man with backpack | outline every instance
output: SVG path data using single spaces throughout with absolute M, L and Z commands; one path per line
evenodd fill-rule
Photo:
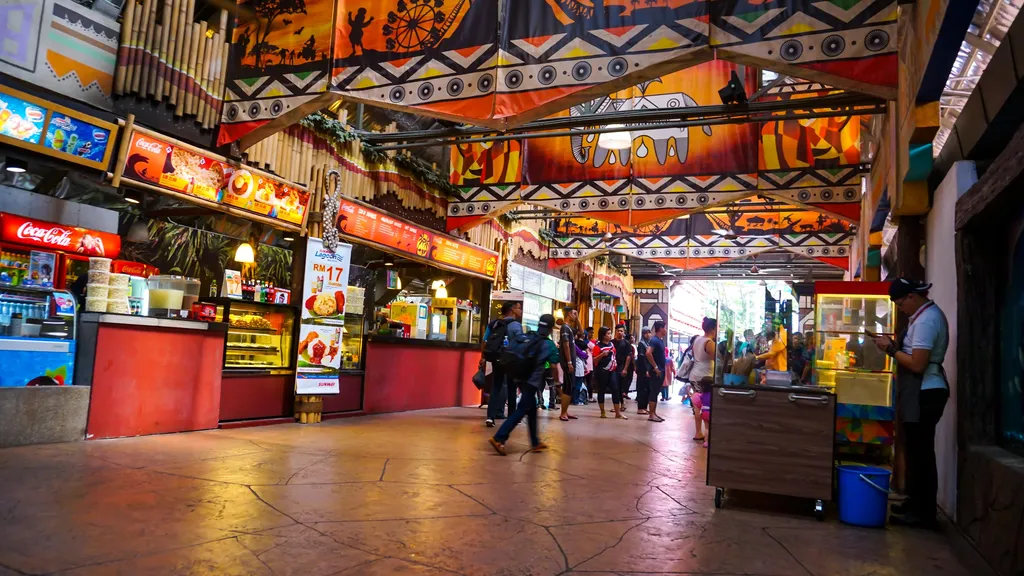
M 510 416 L 516 407 L 516 390 L 508 380 L 500 362 L 501 354 L 509 342 L 524 334 L 521 323 L 522 313 L 522 303 L 517 301 L 504 301 L 501 310 L 502 317 L 491 322 L 487 327 L 484 340 L 482 361 L 490 362 L 492 367 L 492 382 L 485 423 L 487 427 L 494 427 L 495 421 L 502 416 L 505 400 L 503 394 L 507 395 L 508 408 Z
M 509 394 L 512 395 L 516 386 L 520 386 L 523 392 L 521 401 L 516 409 L 488 442 L 501 455 L 506 455 L 505 445 L 512 431 L 525 417 L 527 421 L 530 437 L 531 451 L 547 450 L 547 445 L 540 441 L 538 433 L 537 418 L 537 391 L 542 387 L 549 368 L 559 362 L 559 351 L 550 337 L 555 322 L 553 315 L 545 314 L 540 317 L 537 331 L 511 339 L 502 353 L 500 364 L 508 377 Z

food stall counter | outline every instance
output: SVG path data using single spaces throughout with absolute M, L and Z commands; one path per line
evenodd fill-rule
M 91 398 L 85 439 L 111 438 L 217 428 L 219 418 L 226 323 L 88 312 L 81 314 L 79 321 L 79 341 L 75 364 L 75 384 L 91 386 Z
M 202 302 L 216 305 L 216 321 L 228 323 L 224 351 L 220 412 L 220 422 L 268 419 L 291 417 L 294 398 L 296 324 L 297 308 L 291 304 L 240 300 L 229 298 L 203 298 Z
M 480 393 L 472 383 L 472 377 L 477 369 L 480 356 L 480 345 L 472 343 L 424 340 L 371 334 L 367 340 L 364 399 L 363 410 L 367 413 L 383 413 L 471 405 L 476 406 L 480 400 Z

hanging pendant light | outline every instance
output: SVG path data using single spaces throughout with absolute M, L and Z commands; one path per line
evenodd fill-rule
M 243 242 L 238 247 L 234 255 L 234 261 L 241 263 L 255 263 L 255 256 L 253 246 L 247 242 Z
M 437 281 L 441 284 L 436 288 L 435 297 L 438 298 L 447 298 L 448 295 L 444 281 Z
M 631 148 L 633 139 L 631 133 L 626 129 L 621 131 L 609 132 L 601 133 L 598 138 L 598 145 L 603 148 L 611 150 L 622 150 Z M 607 129 L 623 129 L 626 127 L 621 124 L 611 124 L 606 126 Z

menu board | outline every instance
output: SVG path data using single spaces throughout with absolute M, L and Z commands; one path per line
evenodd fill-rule
M 484 278 L 492 281 L 496 270 L 498 257 L 496 253 L 446 235 L 430 231 L 409 222 L 394 217 L 347 198 L 341 198 L 338 216 L 338 227 L 340 232 L 351 237 L 395 251 L 407 254 Z
M 49 102 L 6 86 L 0 86 L 0 141 L 15 146 L 70 162 L 102 170 L 107 170 L 112 147 L 111 142 L 116 139 L 118 128 L 116 124 Z
M 300 339 L 297 351 L 296 394 L 336 394 L 340 392 L 339 375 L 343 351 L 341 337 L 344 322 L 346 293 L 351 265 L 351 245 L 339 243 L 334 251 L 327 249 L 320 239 L 308 238 L 303 284 Z
M 123 172 L 125 178 L 212 202 L 228 205 L 295 225 L 301 225 L 308 208 L 309 192 L 248 169 L 236 169 L 219 156 L 198 153 L 190 149 L 136 130 L 132 135 Z
M 98 162 L 102 162 L 106 154 L 111 131 L 70 116 L 54 113 L 47 127 L 44 145 L 46 148 Z
M 0 94 L 0 134 L 24 142 L 32 144 L 38 144 L 41 138 L 45 119 L 48 110 L 35 104 L 8 94 Z

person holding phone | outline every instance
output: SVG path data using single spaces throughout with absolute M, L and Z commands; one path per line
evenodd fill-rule
M 896 373 L 898 418 L 904 438 L 906 470 L 906 491 L 908 498 L 902 505 L 893 506 L 890 523 L 919 527 L 931 528 L 935 526 L 937 507 L 936 501 L 938 485 L 935 449 L 935 431 L 949 396 L 949 385 L 942 365 L 948 345 L 949 337 L 947 320 L 941 309 L 927 297 L 932 284 L 900 278 L 890 284 L 889 295 L 899 311 L 909 316 L 908 328 L 894 341 L 889 337 L 868 332 L 874 343 L 897 363 Z

